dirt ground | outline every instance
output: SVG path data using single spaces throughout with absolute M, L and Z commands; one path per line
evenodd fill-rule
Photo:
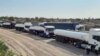
M 70 45 L 66 44 L 64 44 L 57 42 L 53 39 L 49 39 L 43 38 L 36 36 L 26 33 L 19 32 L 14 30 L 2 29 L 0 29 L 0 38 L 1 38 L 6 42 L 10 49 L 11 49 L 20 56 L 20 55 L 25 56 L 95 56 L 92 52 L 90 55 L 86 55 L 85 52 L 85 50 L 76 48 Z

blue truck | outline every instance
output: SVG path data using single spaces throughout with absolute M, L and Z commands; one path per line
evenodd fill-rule
M 44 23 L 39 23 L 39 25 L 45 27 L 43 26 L 47 26 L 50 25 L 55 27 L 55 29 L 61 29 L 68 30 L 66 29 L 71 30 L 76 30 L 76 26 L 80 24 L 76 23 L 72 23 L 60 22 L 53 22 L 47 23 L 49 22 L 42 22 Z

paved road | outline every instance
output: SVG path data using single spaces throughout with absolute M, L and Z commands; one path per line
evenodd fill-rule
M 67 44 L 63 44 L 55 41 L 54 39 L 49 39 L 43 38 L 36 36 L 26 33 L 24 33 L 13 30 L 4 29 L 0 29 L 0 37 L 5 40 L 9 47 L 15 52 L 19 55 L 28 56 L 95 56 L 92 52 L 90 55 L 86 55 L 85 52 L 85 50 L 76 48 L 71 45 Z

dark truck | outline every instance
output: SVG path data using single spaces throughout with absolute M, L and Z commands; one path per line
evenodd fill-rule
M 39 25 L 45 27 L 43 26 L 47 26 L 50 25 L 55 27 L 55 29 L 59 29 L 70 30 L 76 30 L 77 29 L 76 26 L 80 25 L 77 23 L 72 23 L 60 22 L 53 22 L 47 23 L 49 22 L 42 22 L 44 23 L 39 23 Z

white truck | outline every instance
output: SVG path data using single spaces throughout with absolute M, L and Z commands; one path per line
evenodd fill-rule
M 4 26 L 3 25 L 3 21 L 0 21 L 0 27 Z
M 87 49 L 91 49 L 90 50 L 97 53 L 100 54 L 100 29 L 96 28 L 93 28 L 92 30 L 91 28 L 89 32 L 81 32 L 71 31 L 58 29 L 54 30 L 54 33 L 56 37 L 55 36 L 56 41 L 62 42 L 65 43 L 70 43 L 76 46 L 77 47 L 86 48 L 88 46 L 89 47 L 90 45 L 90 48 Z
M 29 29 L 30 33 L 31 33 L 44 37 L 49 37 L 47 38 L 52 37 L 53 37 L 54 33 L 53 35 L 53 30 L 56 28 L 53 26 L 43 26 L 45 27 L 39 26 L 31 26 Z
M 29 32 L 29 27 L 33 25 L 32 24 L 31 22 L 25 22 L 24 25 L 24 30 L 25 32 Z

